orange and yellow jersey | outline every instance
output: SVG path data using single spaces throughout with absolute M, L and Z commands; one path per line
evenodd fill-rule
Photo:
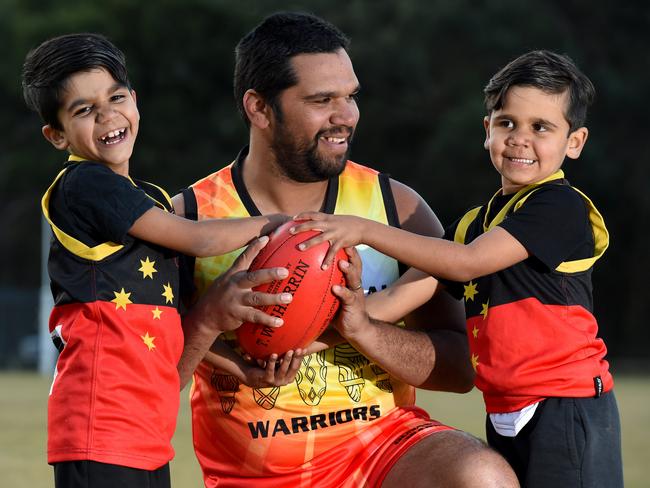
M 176 253 L 129 236 L 121 243 L 106 241 L 91 246 L 79 239 L 80 232 L 63 228 L 54 213 L 55 200 L 66 204 L 58 209 L 72 215 L 74 210 L 66 199 L 55 196 L 71 178 L 83 173 L 94 175 L 93 180 L 118 179 L 122 189 L 131 185 L 142 201 L 153 199 L 153 204 L 168 211 L 173 210 L 168 195 L 155 185 L 127 180 L 98 163 L 77 162 L 62 170 L 43 198 L 41 207 L 53 230 L 48 267 L 55 304 L 50 317 L 49 327 L 53 341 L 60 351 L 48 402 L 48 463 L 87 460 L 149 470 L 159 468 L 175 455 L 171 443 L 177 418 L 179 383 L 177 364 L 183 348 L 183 336 L 177 306 L 179 273 Z M 119 200 L 130 212 L 129 201 Z M 59 212 L 60 221 L 67 216 Z M 93 193 L 88 198 L 101 198 Z
M 204 362 L 196 369 L 191 396 L 194 444 L 207 486 L 235 486 L 250 478 L 296 475 L 295 480 L 306 476 L 309 467 L 328 457 L 353 456 L 355 450 L 362 450 L 382 429 L 382 421 L 402 410 L 395 408 L 414 406 L 415 389 L 393 378 L 346 342 L 327 350 L 305 357 L 295 382 L 282 387 L 254 389 L 240 383 L 237 378 Z M 325 212 L 358 215 L 387 224 L 398 225 L 388 177 L 364 166 L 348 161 L 343 173 L 329 181 L 325 205 Z M 234 163 L 192 185 L 196 201 L 198 219 L 260 215 L 243 183 L 241 169 L 243 157 L 242 153 Z M 366 246 L 359 246 L 363 263 L 362 282 L 367 293 L 380 290 L 396 280 L 400 272 L 396 261 Z M 229 268 L 241 250 L 219 257 L 196 259 L 195 284 L 200 294 L 218 276 Z M 235 348 L 234 336 L 227 340 Z

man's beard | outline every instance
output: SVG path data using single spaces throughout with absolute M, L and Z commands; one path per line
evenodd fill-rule
M 296 142 L 291 133 L 285 129 L 284 124 L 279 124 L 271 147 L 274 153 L 277 166 L 283 175 L 296 182 L 307 183 L 323 181 L 338 175 L 343 171 L 350 152 L 353 133 L 353 129 L 346 127 L 344 133 L 349 134 L 347 151 L 343 155 L 327 158 L 322 157 L 318 152 L 318 140 L 323 134 L 336 132 L 331 129 L 317 133 L 313 141 Z

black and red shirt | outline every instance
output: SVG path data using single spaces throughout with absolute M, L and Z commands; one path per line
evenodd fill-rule
M 613 388 L 613 382 L 605 356 L 605 343 L 597 337 L 598 327 L 593 311 L 591 274 L 593 263 L 602 255 L 608 244 L 608 235 L 602 218 L 589 199 L 567 183 L 561 171 L 544 183 L 530 186 L 513 195 L 496 195 L 487 205 L 470 211 L 447 230 L 445 238 L 467 244 L 496 225 L 502 226 L 530 252 L 529 258 L 504 270 L 463 283 L 451 283 L 448 288 L 453 295 L 464 298 L 472 363 L 476 372 L 476 385 L 483 393 L 488 413 L 503 413 L 515 411 L 548 397 L 586 397 L 598 395 Z
M 179 395 L 178 361 L 182 352 L 183 337 L 178 310 L 178 259 L 174 252 L 129 236 L 127 232 L 138 217 L 155 205 L 168 211 L 173 210 L 168 195 L 159 187 L 116 174 L 104 165 L 72 158 L 43 197 L 43 211 L 53 230 L 48 267 L 55 304 L 50 319 L 50 333 L 60 352 L 48 404 L 48 463 L 87 460 L 151 470 L 162 466 L 174 456 L 171 441 L 177 418 Z

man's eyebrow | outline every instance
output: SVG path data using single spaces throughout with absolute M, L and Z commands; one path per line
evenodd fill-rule
M 335 98 L 340 96 L 340 92 L 332 91 L 324 91 L 320 92 L 317 92 L 306 96 L 302 98 L 307 101 L 313 100 L 321 98 Z M 361 88 L 358 84 L 353 91 L 349 94 L 354 95 L 358 94 Z

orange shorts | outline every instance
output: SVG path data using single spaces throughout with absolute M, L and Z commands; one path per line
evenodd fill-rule
M 373 422 L 371 426 L 353 438 L 288 472 L 268 477 L 241 477 L 234 473 L 230 476 L 221 476 L 217 479 L 210 477 L 205 478 L 206 488 L 253 486 L 265 488 L 304 487 L 335 488 L 379 487 L 393 466 L 408 449 L 422 439 L 435 433 L 454 429 L 431 419 L 425 411 L 417 407 L 394 408 L 385 416 Z

